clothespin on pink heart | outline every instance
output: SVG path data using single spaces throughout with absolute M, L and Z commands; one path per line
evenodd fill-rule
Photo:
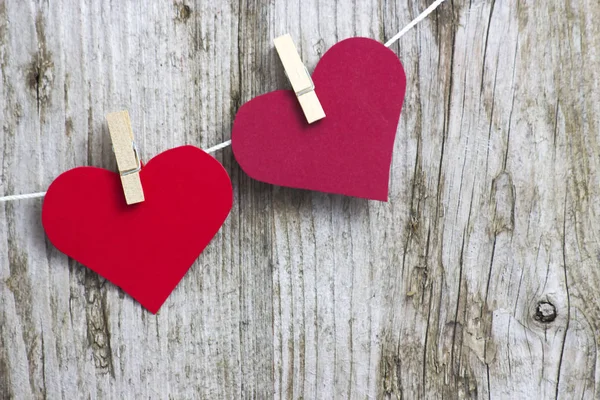
M 242 169 L 253 178 L 270 184 L 353 196 L 376 200 L 387 201 L 389 174 L 395 137 L 406 88 L 406 79 L 403 67 L 395 54 L 379 42 L 365 38 L 352 38 L 341 41 L 327 51 L 317 65 L 311 79 L 288 35 L 274 40 L 293 90 L 277 90 L 257 97 L 244 104 L 237 113 L 232 130 L 232 145 L 234 154 Z

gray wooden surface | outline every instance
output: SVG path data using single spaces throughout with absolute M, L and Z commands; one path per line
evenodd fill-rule
M 241 172 L 229 148 L 215 154 L 232 176 L 235 204 L 222 229 L 155 317 L 111 284 L 59 253 L 46 239 L 40 221 L 41 199 L 0 204 L 0 398 L 256 399 L 543 398 L 599 398 L 600 223 L 600 5 L 597 0 L 450 0 L 392 47 L 407 69 L 407 93 L 395 144 L 389 204 L 274 187 L 253 181 Z M 0 195 L 42 191 L 64 170 L 85 164 L 115 169 L 104 114 L 128 108 L 144 160 L 181 143 L 209 147 L 227 140 L 237 107 L 252 97 L 288 85 L 272 45 L 272 38 L 289 31 L 310 70 L 328 48 L 343 38 L 360 35 L 385 41 L 430 4 L 430 0 L 241 1 L 0 0 L 0 140 L 1 162 Z

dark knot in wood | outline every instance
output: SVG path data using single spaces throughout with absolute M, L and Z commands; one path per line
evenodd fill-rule
M 537 305 L 536 310 L 535 317 L 534 315 L 535 320 L 539 321 L 543 323 L 549 323 L 555 320 L 557 316 L 556 308 L 553 304 L 547 301 L 540 301 Z

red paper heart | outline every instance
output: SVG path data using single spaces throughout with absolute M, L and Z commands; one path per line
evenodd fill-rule
M 325 118 L 312 124 L 307 123 L 293 91 L 278 90 L 252 99 L 239 109 L 233 125 L 232 144 L 234 154 L 242 169 L 252 178 L 272 184 L 387 201 L 389 173 L 395 136 L 405 93 L 406 79 L 403 67 L 395 54 L 380 43 L 366 38 L 352 38 L 339 42 L 327 51 L 318 64 L 312 76 L 316 92 L 326 114 Z
M 49 240 L 61 251 L 120 287 L 151 312 L 156 313 L 187 271 L 220 228 L 232 207 L 232 186 L 228 175 L 219 162 L 203 151 L 193 146 L 184 146 L 163 152 L 151 160 L 142 168 L 140 175 L 145 196 L 145 202 L 127 206 L 118 174 L 104 169 L 92 167 L 79 167 L 63 173 L 50 185 L 43 204 L 42 221 Z

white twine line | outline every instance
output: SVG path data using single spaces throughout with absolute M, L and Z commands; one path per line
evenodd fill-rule
M 5 202 L 28 199 L 45 197 L 46 193 L 47 192 L 37 192 L 39 193 L 34 193 L 18 195 L 15 195 L 0 197 L 0 203 Z
M 230 146 L 231 144 L 231 139 L 220 144 L 214 146 L 204 151 L 209 154 L 224 148 Z
M 34 193 L 18 195 L 15 195 L 0 197 L 0 203 L 5 202 L 20 200 L 31 199 L 36 198 L 40 198 L 45 196 L 47 192 L 37 192 L 39 193 Z M 213 153 L 230 145 L 231 145 L 231 139 L 222 143 L 209 148 L 203 151 L 209 154 Z
M 384 44 L 385 47 L 389 47 L 396 41 L 405 34 L 411 29 L 428 16 L 438 7 L 446 0 L 437 0 L 432 4 L 423 12 L 413 20 L 405 27 L 399 32 Z
M 384 44 L 385 47 L 389 47 L 411 29 L 428 16 L 446 0 L 437 0 L 432 4 L 423 12 L 413 20 L 405 27 Z M 13 195 L 0 197 L 0 203 L 5 202 L 45 197 L 46 192 L 37 192 L 39 193 L 34 193 L 18 195 Z M 231 145 L 231 139 L 222 143 L 209 148 L 203 151 L 210 154 Z

